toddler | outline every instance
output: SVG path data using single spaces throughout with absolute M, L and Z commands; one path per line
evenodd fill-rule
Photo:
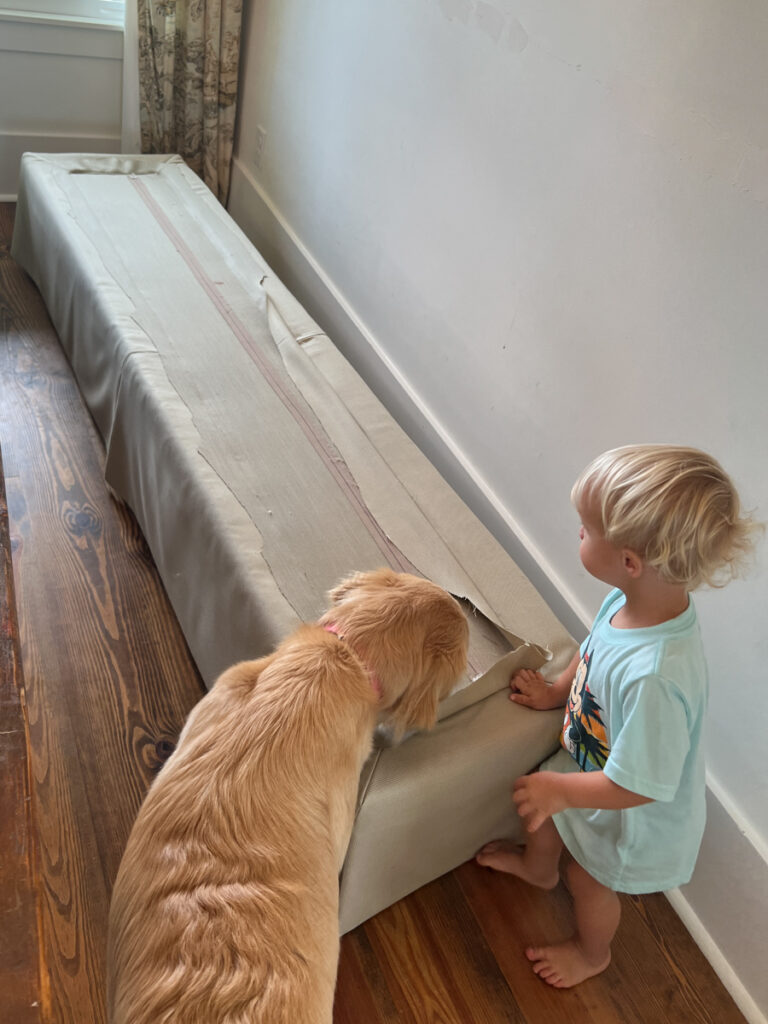
M 644 893 L 667 890 L 690 880 L 705 823 L 705 775 L 702 740 L 708 683 L 696 612 L 688 593 L 704 583 L 717 586 L 729 581 L 750 549 L 754 523 L 740 512 L 739 500 L 731 481 L 714 459 L 695 449 L 663 445 L 637 445 L 608 451 L 589 464 L 573 487 L 571 499 L 580 516 L 580 559 L 589 573 L 613 587 L 598 612 L 590 634 L 564 673 L 551 685 L 537 672 L 522 670 L 511 681 L 511 700 L 535 710 L 566 706 L 560 749 L 538 772 L 515 780 L 512 796 L 530 837 L 522 849 L 502 840 L 487 844 L 476 857 L 480 864 L 516 875 L 545 889 L 557 885 L 563 845 L 569 855 L 565 871 L 574 906 L 575 932 L 566 943 L 525 950 L 535 972 L 553 987 L 567 988 L 606 969 L 620 916 L 619 893 Z

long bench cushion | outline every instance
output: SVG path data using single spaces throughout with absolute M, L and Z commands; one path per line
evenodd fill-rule
M 411 738 L 399 748 L 379 747 L 364 771 L 358 820 L 342 882 L 342 918 L 349 926 L 463 858 L 499 821 L 502 805 L 510 829 L 508 785 L 514 765 L 497 766 L 494 778 L 476 777 L 485 749 L 518 751 L 525 771 L 553 749 L 557 716 L 529 714 L 505 700 L 510 669 L 523 664 L 556 673 L 569 661 L 574 642 L 520 570 L 401 429 L 181 158 L 26 154 L 23 159 L 12 253 L 38 284 L 105 445 L 107 481 L 138 518 L 206 685 L 230 663 L 265 653 L 301 621 L 315 619 L 324 607 L 326 591 L 344 574 L 385 564 L 431 578 L 463 600 L 470 626 L 470 666 L 458 692 L 444 701 L 436 733 Z M 403 839 L 391 822 L 398 794 L 408 793 L 414 811 L 407 838 L 427 843 L 414 871 L 402 863 L 375 898 L 357 898 L 379 876 L 378 829 L 402 847 Z M 433 824 L 451 810 L 439 796 L 422 806 L 434 779 L 430 762 L 446 758 L 461 813 L 439 829 Z M 370 814 L 376 827 L 359 825 Z

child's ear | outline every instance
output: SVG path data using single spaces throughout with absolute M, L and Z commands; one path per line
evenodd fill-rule
M 623 549 L 622 554 L 623 566 L 630 577 L 634 579 L 638 578 L 642 573 L 644 566 L 644 560 L 635 552 L 630 549 Z

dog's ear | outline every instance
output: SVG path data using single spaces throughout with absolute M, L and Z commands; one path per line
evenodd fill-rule
M 453 642 L 439 653 L 433 653 L 429 660 L 429 670 L 420 687 L 408 687 L 391 709 L 389 715 L 396 739 L 400 739 L 405 731 L 414 730 L 429 730 L 436 724 L 439 701 L 448 695 L 460 677 L 466 666 L 466 645 L 454 638 Z
M 432 605 L 431 622 L 423 641 L 421 665 L 422 676 L 420 684 L 408 686 L 389 711 L 396 736 L 401 736 L 404 731 L 410 729 L 431 729 L 435 724 L 440 700 L 448 695 L 466 669 L 469 634 L 468 623 L 457 601 L 444 593 L 439 602 Z
M 430 680 L 417 691 L 410 686 L 390 710 L 388 717 L 393 730 L 395 740 L 399 740 L 407 730 L 427 730 L 432 728 L 436 722 L 438 705 L 440 697 L 439 689 Z
M 335 605 L 340 603 L 348 597 L 351 592 L 362 587 L 369 588 L 393 586 L 397 581 L 399 575 L 389 568 L 381 568 L 377 570 L 366 572 L 354 572 L 340 581 L 328 594 L 329 601 Z
M 348 594 L 351 590 L 360 585 L 360 578 L 363 573 L 355 573 L 343 579 L 333 588 L 328 593 L 328 599 L 331 604 L 339 604 Z

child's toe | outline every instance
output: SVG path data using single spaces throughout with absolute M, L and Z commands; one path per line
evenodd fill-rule
M 483 862 L 479 859 L 487 855 L 497 853 L 502 848 L 502 844 L 499 840 L 495 840 L 484 845 L 477 853 L 475 858 L 479 863 Z

